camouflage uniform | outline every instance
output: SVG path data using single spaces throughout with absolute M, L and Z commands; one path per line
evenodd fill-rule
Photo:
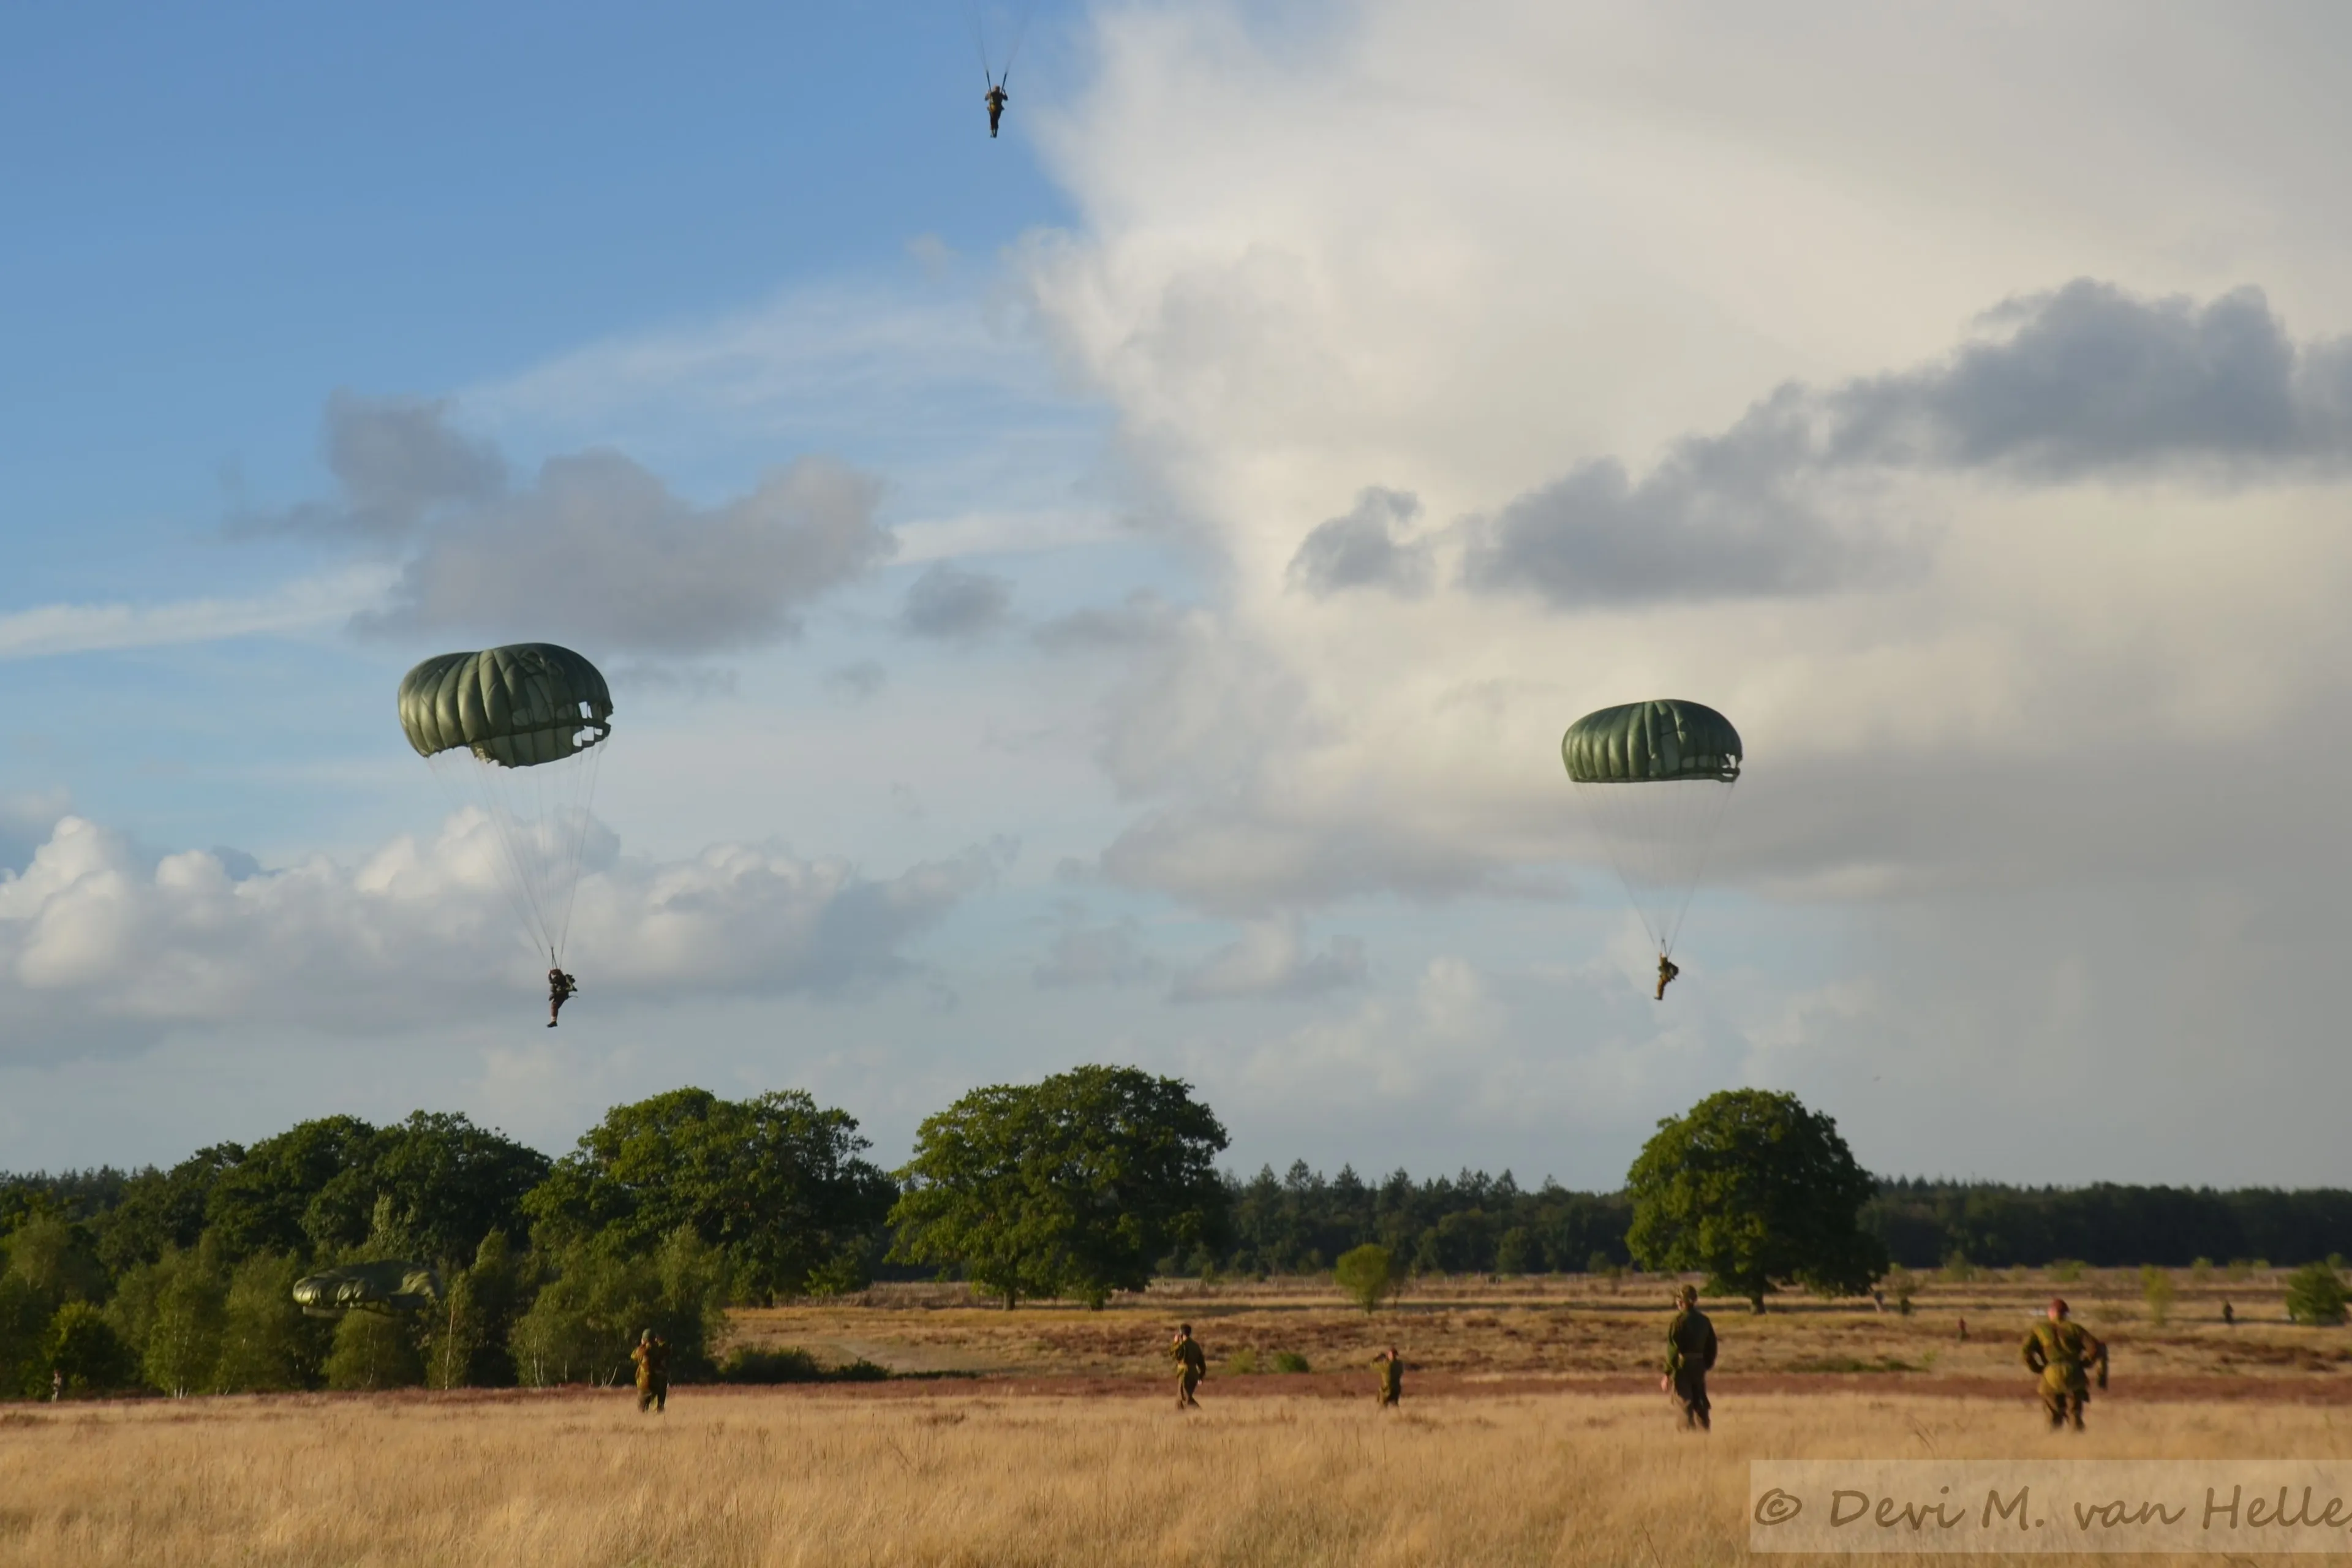
M 667 1382 L 667 1342 L 647 1331 L 632 1352 L 632 1359 L 635 1363 L 635 1382 L 639 1411 L 666 1411 Z
M 1374 1362 L 1381 1376 L 1376 1404 L 1381 1408 L 1397 1406 L 1401 1400 L 1402 1364 L 1401 1357 L 1392 1346 Z
M 2095 1363 L 2098 1385 L 2104 1390 L 2107 1380 L 2107 1351 L 2104 1343 L 2080 1325 L 2062 1318 L 2039 1323 L 2023 1342 L 2021 1354 L 2024 1366 L 2040 1375 L 2040 1395 L 2053 1430 L 2068 1426 L 2081 1431 L 2090 1387 L 2085 1368 Z
M 1685 1300 L 1679 1307 L 1669 1324 L 1667 1334 L 1668 1352 L 1663 1368 L 1673 1394 L 1683 1413 L 1685 1426 L 1711 1431 L 1711 1407 L 1705 1379 L 1716 1362 L 1718 1343 L 1710 1321 L 1696 1306 L 1694 1300 Z
M 1179 1371 L 1178 1405 L 1181 1410 L 1197 1407 L 1194 1393 L 1206 1370 L 1205 1354 L 1198 1342 L 1194 1340 L 1187 1324 L 1180 1331 L 1171 1345 L 1170 1353 Z

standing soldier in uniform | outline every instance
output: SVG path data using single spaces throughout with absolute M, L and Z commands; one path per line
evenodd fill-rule
M 1194 1393 L 1206 1370 L 1205 1353 L 1192 1336 L 1190 1323 L 1180 1324 L 1179 1331 L 1170 1345 L 1170 1356 L 1179 1369 L 1178 1407 L 1181 1410 L 1198 1408 Z
M 1710 1321 L 1696 1306 L 1696 1286 L 1686 1284 L 1680 1289 L 1677 1308 L 1667 1330 L 1668 1349 L 1660 1388 L 1671 1392 L 1683 1411 L 1685 1429 L 1711 1430 L 1711 1408 L 1705 1378 L 1716 1363 L 1718 1343 Z
M 667 1343 L 648 1328 L 642 1332 L 640 1342 L 631 1353 L 635 1365 L 635 1383 L 640 1413 L 651 1409 L 657 1413 L 666 1412 L 667 1379 Z
M 1395 1407 L 1401 1403 L 1402 1363 L 1398 1348 L 1392 1345 L 1374 1360 L 1380 1380 L 1376 1399 L 1380 1408 Z
M 2048 1303 L 2046 1321 L 2037 1325 L 2022 1344 L 2022 1361 L 2027 1368 L 2041 1376 L 2040 1394 L 2053 1430 L 2070 1425 L 2077 1431 L 2084 1429 L 2084 1408 L 2089 1400 L 2086 1366 L 2095 1363 L 2097 1386 L 2105 1391 L 2108 1379 L 2107 1348 L 2101 1341 L 2068 1318 L 2068 1303 L 2055 1297 Z

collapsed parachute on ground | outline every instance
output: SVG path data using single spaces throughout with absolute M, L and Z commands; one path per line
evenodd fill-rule
M 611 730 L 612 699 L 603 674 L 585 657 L 553 644 L 527 643 L 434 657 L 414 667 L 399 684 L 398 712 L 405 737 L 455 795 L 479 805 L 498 835 L 503 882 L 532 946 L 560 968 L 566 942 L 598 767 Z
M 307 1315 L 334 1317 L 356 1310 L 394 1312 L 420 1310 L 439 1301 L 442 1289 L 436 1272 L 425 1265 L 409 1260 L 381 1260 L 331 1268 L 302 1278 L 292 1287 L 292 1297 Z
M 1562 761 L 1651 939 L 1663 957 L 1671 953 L 1684 916 L 1702 878 L 1714 837 L 1741 769 L 1744 752 L 1738 731 L 1721 713 L 1700 703 L 1678 700 L 1656 700 L 1599 710 L 1577 721 L 1562 737 Z

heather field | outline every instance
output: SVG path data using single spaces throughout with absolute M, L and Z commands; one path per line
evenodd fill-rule
M 1454 1281 L 1422 1288 L 1369 1321 L 1313 1283 L 1169 1287 L 1097 1313 L 1045 1305 L 1006 1313 L 943 1289 L 884 1289 L 852 1301 L 738 1313 L 739 1341 L 809 1350 L 823 1364 L 868 1360 L 898 1374 L 886 1382 L 677 1388 L 666 1415 L 640 1416 L 624 1390 L 239 1397 L 11 1406 L 0 1415 L 0 1565 L 581 1564 L 585 1565 L 1165 1563 L 1708 1563 L 1743 1557 L 1747 1460 L 1759 1457 L 2352 1457 L 2352 1333 L 2285 1325 L 2268 1278 L 2180 1286 L 2168 1324 L 2150 1323 L 2135 1275 L 2059 1282 L 2116 1350 L 2115 1384 L 2082 1439 L 2041 1433 L 2014 1342 L 2052 1282 L 2036 1274 L 1934 1286 L 1908 1314 L 1797 1302 L 1759 1320 L 1726 1309 L 1716 1433 L 1704 1440 L 1681 1435 L 1646 1373 L 1664 1280 Z M 1173 1411 L 1155 1356 L 1165 1324 L 1191 1319 L 1213 1357 L 1201 1412 Z M 1413 1364 L 1402 1413 L 1376 1412 L 1362 1362 L 1392 1339 Z M 1283 1352 L 1308 1362 L 1303 1374 L 1264 1371 Z M 2235 1328 L 2217 1321 L 2225 1295 L 2242 1315 Z

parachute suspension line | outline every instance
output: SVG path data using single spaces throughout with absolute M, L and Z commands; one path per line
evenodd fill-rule
M 1737 783 L 1735 779 L 1725 782 L 1717 797 L 1705 831 L 1699 836 L 1697 858 L 1692 877 L 1676 909 L 1661 949 L 1661 956 L 1671 958 L 1671 952 L 1699 884 L 1704 879 L 1711 854 L 1712 843 Z
M 494 877 L 516 922 L 515 929 L 528 950 L 537 954 L 540 926 L 528 901 L 526 878 L 482 774 L 483 766 L 463 749 L 440 752 L 427 758 L 428 766 L 454 809 L 477 808 L 489 826 L 505 874 Z
M 568 948 L 568 941 L 594 796 L 604 746 L 601 738 L 579 762 L 585 773 L 585 784 L 572 815 L 572 841 L 562 863 L 568 869 L 569 880 L 563 890 L 562 909 L 553 943 L 556 968 L 561 968 L 562 952 Z

